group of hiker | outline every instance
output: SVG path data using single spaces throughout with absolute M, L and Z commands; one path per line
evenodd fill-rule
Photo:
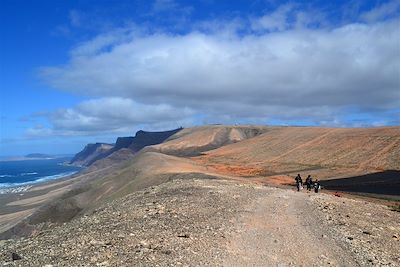
M 304 184 L 306 185 L 308 191 L 311 191 L 312 188 L 314 188 L 314 192 L 317 193 L 318 193 L 321 188 L 321 186 L 317 178 L 314 182 L 310 174 L 306 179 Z M 302 178 L 299 173 L 295 178 L 296 183 L 297 191 L 300 191 L 303 187 L 303 182 Z

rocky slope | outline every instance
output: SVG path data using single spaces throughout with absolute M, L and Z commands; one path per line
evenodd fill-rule
M 312 194 L 245 183 L 241 183 L 205 177 L 200 174 L 186 174 L 177 176 L 171 181 L 139 191 L 112 201 L 65 224 L 51 228 L 45 231 L 38 230 L 33 237 L 19 240 L 9 240 L 1 241 L 0 252 L 0 263 L 9 266 L 247 266 L 251 265 L 258 266 L 398 266 L 400 259 L 398 254 L 400 217 L 398 212 L 394 212 L 384 206 L 325 195 Z
M 271 180 L 284 178 L 292 182 L 291 174 L 310 172 L 320 178 L 337 177 L 374 171 L 378 168 L 393 168 L 399 170 L 399 127 L 364 129 L 337 129 L 305 127 L 223 126 L 206 126 L 180 130 L 170 136 L 161 144 L 148 146 L 136 153 L 131 147 L 132 143 L 126 148 L 122 148 L 103 159 L 98 160 L 82 173 L 67 183 L 44 190 L 40 190 L 33 188 L 25 193 L 8 197 L 10 203 L 0 203 L 4 211 L 1 218 L 14 218 L 15 214 L 10 213 L 10 204 L 17 212 L 24 212 L 25 220 L 1 236 L 8 237 L 26 235 L 42 229 L 40 225 L 47 222 L 63 223 L 97 209 L 101 205 L 115 201 L 134 192 L 153 186 L 158 186 L 180 175 L 189 176 L 194 172 L 204 177 L 216 176 L 220 178 L 268 184 Z M 147 143 L 146 133 L 138 133 L 137 138 L 141 144 Z M 369 164 L 374 157 L 378 163 Z M 12 224 L 5 222 L 7 226 L 14 225 L 14 220 Z

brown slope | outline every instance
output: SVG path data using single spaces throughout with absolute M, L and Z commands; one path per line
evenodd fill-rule
M 73 179 L 64 186 L 56 187 L 45 194 L 39 195 L 29 191 L 23 197 L 18 197 L 18 201 L 13 201 L 0 206 L 0 217 L 4 211 L 4 222 L 0 222 L 0 240 L 21 236 L 27 236 L 37 231 L 37 227 L 47 227 L 45 222 L 58 223 L 63 223 L 95 209 L 100 205 L 114 200 L 136 191 L 149 187 L 161 184 L 168 181 L 177 175 L 182 174 L 189 176 L 193 173 L 202 173 L 202 177 L 208 178 L 206 168 L 188 159 L 163 154 L 155 152 L 140 152 L 134 155 L 127 149 L 121 149 L 109 157 L 95 163 L 87 171 Z M 7 217 L 18 215 L 16 211 L 23 211 L 33 207 L 33 201 L 40 198 L 40 202 L 26 214 L 21 214 L 20 219 Z M 117 163 L 114 158 L 125 155 L 131 159 L 123 158 L 122 162 Z M 13 205 L 13 209 L 7 211 L 3 208 Z M 107 167 L 107 163 L 112 164 Z
M 175 155 L 188 155 L 195 154 L 258 135 L 265 131 L 266 127 L 238 126 L 207 126 L 181 130 L 181 128 L 162 145 L 146 148 L 137 154 L 129 149 L 121 149 L 105 158 L 97 161 L 65 186 L 56 187 L 58 195 L 50 198 L 43 198 L 40 209 L 36 206 L 33 214 L 11 230 L 2 235 L 3 238 L 15 235 L 24 235 L 34 231 L 32 225 L 36 225 L 46 221 L 59 222 L 67 221 L 76 216 L 93 209 L 102 203 L 107 202 L 138 190 L 165 182 L 180 173 L 189 176 L 193 173 L 203 173 L 203 178 L 213 174 L 200 164 L 192 160 L 174 156 Z M 28 192 L 22 198 L 29 202 L 36 197 L 35 193 Z M 3 206 L 7 206 L 7 202 L 0 206 L 0 214 Z M 25 207 L 16 207 L 19 211 Z M 5 214 L 10 214 L 8 209 Z
M 206 126 L 182 130 L 168 139 L 165 143 L 147 148 L 134 156 L 128 151 L 102 161 L 95 169 L 100 168 L 96 174 L 89 173 L 69 187 L 73 189 L 30 218 L 27 222 L 34 224 L 49 220 L 59 222 L 65 221 L 94 208 L 101 204 L 147 187 L 163 183 L 178 173 L 202 173 L 208 175 L 223 175 L 228 178 L 234 178 L 246 176 L 259 177 L 271 176 L 275 179 L 281 175 L 307 171 L 322 178 L 372 172 L 381 169 L 400 169 L 399 162 L 400 127 L 394 127 L 363 129 L 339 129 L 304 127 L 215 126 Z M 194 157 L 178 157 L 173 155 L 193 155 L 201 153 L 206 155 Z M 122 164 L 117 162 L 132 158 Z
M 331 170 L 326 173 L 321 172 L 322 177 L 331 177 L 337 174 L 370 172 L 380 170 L 400 170 L 400 127 L 364 128 L 328 128 L 306 127 L 270 127 L 264 134 L 235 144 L 231 144 L 205 153 L 206 155 L 198 158 L 199 161 L 210 163 L 238 165 L 262 168 L 265 174 L 287 173 L 305 170 Z M 336 174 L 332 170 L 337 170 Z
M 152 146 L 149 150 L 158 151 L 165 154 L 184 156 L 190 156 L 199 155 L 203 152 L 218 148 L 225 145 L 242 141 L 259 135 L 263 133 L 268 129 L 264 126 L 234 126 L 212 125 L 207 126 L 195 127 L 185 129 L 172 136 L 163 143 L 158 145 Z

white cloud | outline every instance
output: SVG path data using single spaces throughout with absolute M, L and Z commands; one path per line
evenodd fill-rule
M 103 134 L 112 132 L 117 133 L 126 133 L 130 132 L 139 125 L 151 129 L 158 129 L 160 125 L 168 125 L 172 128 L 181 126 L 183 123 L 187 123 L 189 119 L 193 114 L 193 111 L 188 108 L 175 108 L 167 104 L 151 105 L 147 105 L 139 104 L 130 99 L 112 97 L 110 98 L 103 98 L 87 100 L 72 108 L 61 109 L 51 112 L 43 113 L 32 115 L 36 117 L 47 117 L 53 128 L 48 128 L 41 125 L 36 126 L 28 130 L 28 136 L 68 135 L 81 135 L 101 133 Z
M 392 97 L 398 94 L 398 73 L 400 59 L 398 45 L 399 28 L 397 20 L 372 26 L 359 24 L 354 24 L 331 30 L 302 30 L 256 36 L 221 38 L 217 35 L 207 35 L 196 32 L 181 36 L 161 34 L 157 34 L 131 39 L 125 42 L 110 46 L 110 50 L 102 52 L 88 51 L 84 56 L 79 46 L 80 56 L 73 57 L 68 66 L 43 68 L 40 74 L 54 87 L 95 96 L 117 96 L 128 97 L 144 103 L 173 103 L 181 106 L 186 102 L 196 106 L 203 105 L 197 100 L 206 99 L 210 102 L 242 102 L 250 104 L 264 103 L 268 104 L 277 103 L 290 105 L 299 101 L 307 105 L 339 105 L 383 106 L 390 104 Z M 360 93 L 364 95 L 364 100 L 359 99 Z
M 129 30 L 123 28 L 119 29 L 103 34 L 97 36 L 91 40 L 80 44 L 71 51 L 70 52 L 72 58 L 77 61 L 80 60 L 84 60 L 88 57 L 95 56 L 99 54 L 108 52 L 107 49 L 111 49 L 117 45 L 128 41 L 132 39 L 133 34 L 140 34 L 139 30 L 136 30 L 135 26 L 130 26 Z
M 240 31 L 243 27 L 240 20 L 233 21 L 225 30 L 213 30 L 218 23 L 214 21 L 201 25 L 205 31 L 194 30 L 185 34 L 147 33 L 136 28 L 117 30 L 101 35 L 73 49 L 70 60 L 65 66 L 42 68 L 40 72 L 42 78 L 55 88 L 99 98 L 82 104 L 74 108 L 59 111 L 52 114 L 51 121 L 56 128 L 80 131 L 112 130 L 123 125 L 148 122 L 157 123 L 175 120 L 190 120 L 195 113 L 207 118 L 227 118 L 232 121 L 244 119 L 264 120 L 271 119 L 304 119 L 335 122 L 337 115 L 347 108 L 355 108 L 362 111 L 380 111 L 400 108 L 400 62 L 399 39 L 399 18 L 368 24 L 355 23 L 333 28 L 306 27 L 315 22 L 306 13 L 296 12 L 290 15 L 296 20 L 288 22 L 288 12 L 294 12 L 292 6 L 286 5 L 263 17 L 250 22 L 254 29 L 255 21 L 268 32 Z
M 367 21 L 372 22 L 382 19 L 384 19 L 389 16 L 397 15 L 400 11 L 400 0 L 392 0 L 377 7 L 376 7 L 369 11 L 362 14 L 361 13 L 361 18 Z
M 285 4 L 276 9 L 275 11 L 265 15 L 259 18 L 254 19 L 252 22 L 252 28 L 256 30 L 281 31 L 286 30 L 289 26 L 290 25 L 288 20 L 289 14 L 293 9 L 294 8 L 293 4 Z
M 49 136 L 53 135 L 53 131 L 51 129 L 47 128 L 42 125 L 39 124 L 33 127 L 28 129 L 26 133 L 27 138 L 28 137 L 43 136 Z
M 64 136 L 90 135 L 115 133 L 116 134 L 132 134 L 133 129 L 140 127 L 144 127 L 148 130 L 159 130 L 169 128 L 177 128 L 183 125 L 193 124 L 191 117 L 194 113 L 190 108 L 175 108 L 167 104 L 151 105 L 138 104 L 130 99 L 111 97 L 109 98 L 101 98 L 84 101 L 72 108 L 63 108 L 50 112 L 41 112 L 32 114 L 32 117 L 43 117 L 48 119 L 52 127 L 46 127 L 42 125 L 37 125 L 27 130 L 27 137 Z

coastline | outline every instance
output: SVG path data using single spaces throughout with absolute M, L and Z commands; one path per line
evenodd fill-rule
M 49 202 L 55 198 L 61 195 L 71 188 L 71 187 L 82 175 L 82 170 L 70 175 L 61 177 L 54 179 L 39 182 L 28 185 L 0 189 L 0 190 L 4 190 L 4 193 L 0 193 L 0 233 L 4 232 L 11 228 L 29 216 L 41 206 Z
M 40 160 L 51 160 L 55 159 L 64 158 L 64 156 L 56 157 L 34 157 L 16 156 L 12 156 L 10 157 L 0 157 L 0 162 L 18 161 L 23 161 Z
M 25 220 L 41 207 L 50 203 L 72 189 L 79 188 L 93 180 L 108 174 L 115 169 L 110 167 L 106 167 L 101 169 L 91 169 L 89 172 L 87 168 L 81 169 L 78 173 L 57 179 L 50 180 L 39 183 L 33 185 L 25 191 L 21 192 L 11 192 L 3 194 L 0 194 L 0 235 Z
M 8 186 L 3 185 L 5 184 L 0 184 L 0 195 L 10 193 L 18 193 L 25 192 L 31 188 L 37 185 L 40 185 L 48 182 L 57 181 L 61 179 L 68 179 L 68 178 L 81 172 L 81 170 L 79 171 L 74 171 L 66 172 L 54 175 L 46 176 L 40 178 L 36 180 L 22 183 L 17 183 L 11 184 Z

